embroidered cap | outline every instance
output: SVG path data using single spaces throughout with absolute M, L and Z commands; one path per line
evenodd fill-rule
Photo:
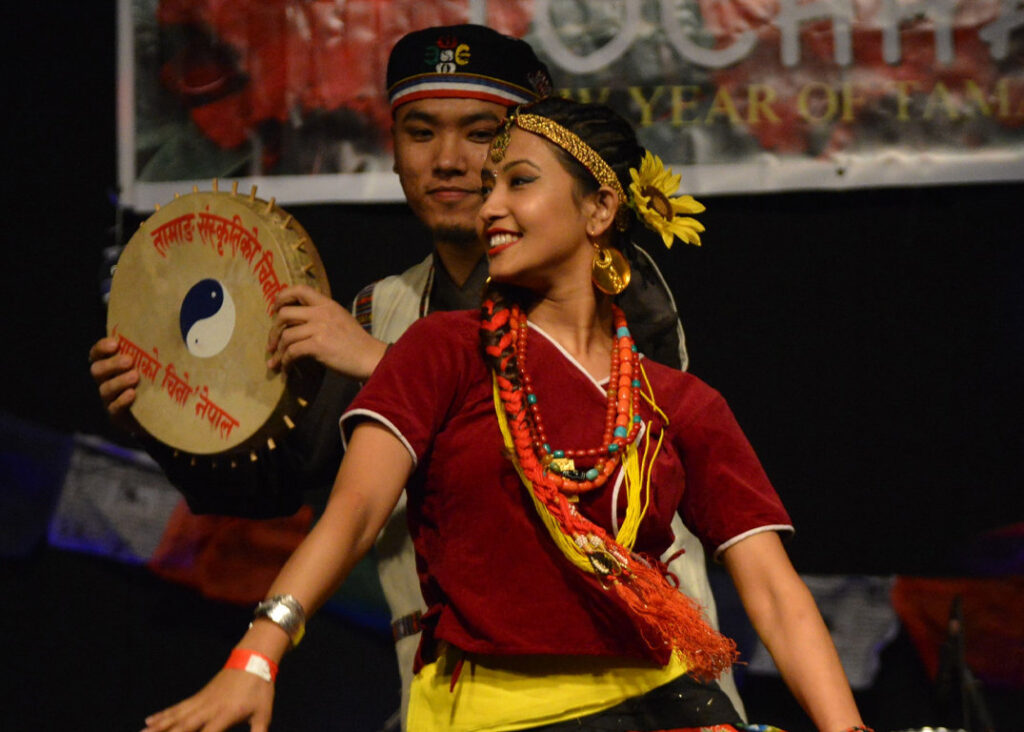
M 392 114 L 403 104 L 425 98 L 463 98 L 478 99 L 508 106 L 529 102 L 550 94 L 553 86 L 548 70 L 525 41 L 501 34 L 485 26 L 467 24 L 463 25 L 433 27 L 409 33 L 399 40 L 390 54 L 387 71 L 387 85 Z

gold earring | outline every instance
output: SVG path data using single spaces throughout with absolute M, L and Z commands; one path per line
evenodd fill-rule
M 603 247 L 594 242 L 595 253 L 592 265 L 592 280 L 597 289 L 606 294 L 614 296 L 619 294 L 628 286 L 631 276 L 630 265 L 621 252 L 613 247 Z

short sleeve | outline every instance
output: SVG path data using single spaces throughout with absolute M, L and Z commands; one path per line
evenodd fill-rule
M 725 401 L 718 393 L 708 389 L 708 395 L 676 435 L 676 445 L 680 452 L 686 474 L 686 484 L 681 503 L 681 511 L 684 521 L 702 540 L 706 548 L 718 559 L 724 550 L 746 537 L 764 531 L 793 532 L 792 522 L 755 453 Z
M 414 322 L 398 341 L 390 347 L 370 378 L 341 418 L 342 441 L 346 443 L 357 423 L 368 419 L 377 421 L 393 432 L 409 451 L 414 463 L 418 464 L 428 450 L 433 439 L 448 417 L 472 357 L 480 360 L 475 351 L 476 326 L 464 314 L 439 313 Z

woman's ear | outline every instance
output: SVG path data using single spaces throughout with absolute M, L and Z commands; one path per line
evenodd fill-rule
M 609 186 L 602 186 L 588 197 L 587 216 L 587 231 L 590 236 L 597 237 L 607 232 L 614 223 L 616 214 L 623 202 L 619 201 L 617 193 Z

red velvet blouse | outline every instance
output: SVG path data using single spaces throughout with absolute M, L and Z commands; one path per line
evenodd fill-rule
M 490 373 L 479 353 L 477 311 L 437 313 L 414 323 L 390 350 L 342 419 L 345 432 L 366 417 L 384 423 L 408 447 L 417 467 L 407 486 L 410 526 L 427 611 L 423 659 L 431 660 L 434 639 L 444 640 L 465 651 L 490 654 L 546 654 L 633 657 L 663 663 L 667 655 L 650 651 L 629 618 L 602 598 L 604 591 L 593 577 L 585 576 L 562 556 L 543 526 L 504 448 L 495 414 Z M 789 517 L 721 395 L 695 377 L 644 359 L 643 366 L 668 425 L 643 402 L 641 413 L 652 438 L 666 432 L 653 472 L 651 504 L 641 526 L 634 551 L 660 557 L 673 540 L 670 524 L 675 511 L 711 551 L 758 530 L 791 530 Z M 528 367 L 551 445 L 562 449 L 598 446 L 602 438 L 606 400 L 604 388 L 542 332 L 531 328 Z M 625 513 L 625 493 L 614 479 L 580 499 L 580 509 L 588 518 L 614 533 L 612 502 L 616 495 L 618 521 Z

